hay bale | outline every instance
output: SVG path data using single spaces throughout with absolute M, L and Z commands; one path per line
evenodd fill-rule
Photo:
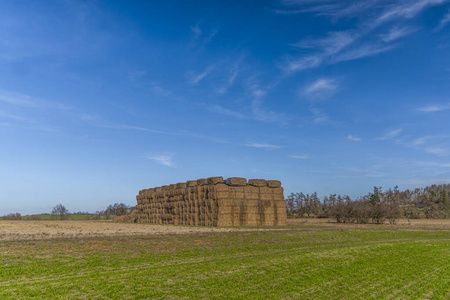
M 226 184 L 229 185 L 245 185 L 247 184 L 247 180 L 245 178 L 235 177 L 231 177 L 226 180 Z
M 223 177 L 219 176 L 215 176 L 217 177 L 211 177 L 207 178 L 207 183 L 213 185 L 219 183 L 224 183 Z
M 202 186 L 208 184 L 208 183 L 207 179 L 198 179 L 197 181 L 197 185 L 200 186 Z
M 266 181 L 263 179 L 249 179 L 248 182 L 249 186 L 250 185 L 261 187 L 266 186 Z
M 266 183 L 268 187 L 277 188 L 277 187 L 281 187 L 281 181 L 275 180 L 267 180 Z

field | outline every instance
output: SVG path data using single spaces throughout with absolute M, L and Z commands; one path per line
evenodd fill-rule
M 292 220 L 290 226 L 275 228 L 204 228 L 185 226 L 163 226 L 143 224 L 119 224 L 102 221 L 0 221 L 0 299 L 40 298 L 44 299 L 65 298 L 103 299 L 107 298 L 124 299 L 208 299 L 244 298 L 252 299 L 450 299 L 450 221 L 402 221 L 399 225 L 357 225 L 332 223 L 328 220 Z

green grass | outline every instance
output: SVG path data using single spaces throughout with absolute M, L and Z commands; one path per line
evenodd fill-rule
M 45 299 L 71 298 L 158 299 L 199 299 L 203 298 L 222 299 L 385 299 L 448 299 L 450 295 L 450 231 L 388 231 L 376 226 L 371 230 L 346 227 L 327 228 L 300 226 L 292 226 L 280 231 L 237 232 L 183 235 L 172 235 L 40 241 L 6 242 L 0 243 L 0 299 L 40 298 Z

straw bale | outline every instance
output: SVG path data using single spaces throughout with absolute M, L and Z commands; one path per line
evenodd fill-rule
M 224 181 L 222 176 L 218 176 L 214 177 L 211 177 L 207 178 L 207 183 L 210 184 L 224 183 Z
M 221 226 L 233 226 L 234 224 L 234 218 L 232 214 L 223 213 L 219 213 L 221 214 L 218 214 L 218 225 Z M 229 225 L 219 225 L 222 224 L 225 223 Z
M 272 188 L 265 186 L 260 187 L 258 188 L 260 193 L 267 194 L 273 194 L 274 192 L 274 188 Z
M 269 200 L 273 200 L 273 195 L 271 194 L 266 194 L 260 193 L 262 194 L 259 194 L 260 199 L 264 201 Z
M 244 188 L 243 189 L 245 193 L 259 193 L 259 188 L 255 186 L 247 185 L 242 187 Z
M 245 185 L 247 184 L 247 180 L 245 178 L 235 177 L 231 177 L 226 180 L 226 184 L 231 185 Z
M 181 189 L 182 188 L 186 188 L 186 186 L 187 186 L 185 182 L 181 182 L 176 184 L 176 188 Z
M 284 191 L 285 190 L 281 187 L 276 187 L 278 188 L 271 188 L 273 194 L 276 194 L 283 195 Z
M 250 226 L 257 226 L 259 221 L 259 215 L 255 213 L 250 213 L 250 211 L 247 215 L 247 225 Z
M 285 200 L 275 200 L 274 202 L 276 207 L 278 208 L 276 209 L 286 209 L 286 207 L 287 205 Z
M 170 189 L 169 185 L 163 185 L 162 187 L 161 185 L 161 189 L 164 191 L 168 191 Z
M 197 181 L 197 185 L 202 186 L 202 185 L 206 185 L 208 183 L 207 180 L 208 179 L 198 179 Z
M 263 179 L 249 179 L 248 182 L 249 186 L 250 185 L 261 187 L 266 186 L 266 181 Z
M 259 193 L 245 193 L 244 196 L 245 199 L 250 200 L 258 200 L 260 195 Z
M 212 185 L 212 190 L 215 192 L 228 191 L 232 188 L 225 184 L 218 184 L 213 186 Z
M 253 208 L 257 208 L 260 203 L 260 201 L 255 199 L 249 200 L 246 199 L 245 203 L 245 207 L 246 205 L 248 209 Z
M 245 195 L 243 192 L 231 192 L 230 195 L 232 195 L 233 198 L 240 199 L 244 199 Z
M 281 187 L 281 182 L 277 180 L 267 180 L 266 182 L 268 187 L 276 188 L 277 187 Z
M 244 186 L 230 186 L 228 187 L 231 191 L 235 192 L 244 193 Z
M 197 181 L 187 181 L 186 183 L 187 187 L 190 187 L 197 186 Z

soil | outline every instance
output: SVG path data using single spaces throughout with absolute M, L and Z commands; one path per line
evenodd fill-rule
M 191 234 L 215 232 L 250 231 L 282 230 L 287 227 L 212 227 L 190 226 L 162 225 L 146 224 L 124 223 L 118 223 L 110 221 L 53 221 L 0 221 L 0 241 L 38 240 L 60 238 L 75 238 L 98 237 L 119 236 L 142 235 L 181 234 Z M 332 219 L 288 219 L 288 225 L 295 226 L 317 226 L 330 227 L 355 228 L 371 228 L 391 230 L 446 230 L 450 231 L 450 219 L 429 219 L 409 220 L 404 219 L 398 220 L 396 225 L 391 225 L 386 222 L 384 225 L 366 224 L 343 224 L 337 223 Z
M 67 220 L 61 221 L 53 220 L 27 221 L 24 220 L 20 221 L 0 221 L 0 241 L 37 240 L 59 238 L 77 238 L 96 237 L 119 236 L 142 235 L 177 234 L 185 234 L 215 232 L 246 231 L 261 230 L 268 230 L 261 228 L 232 228 L 189 226 L 163 225 L 147 224 L 125 223 L 118 223 L 110 221 L 78 221 Z

